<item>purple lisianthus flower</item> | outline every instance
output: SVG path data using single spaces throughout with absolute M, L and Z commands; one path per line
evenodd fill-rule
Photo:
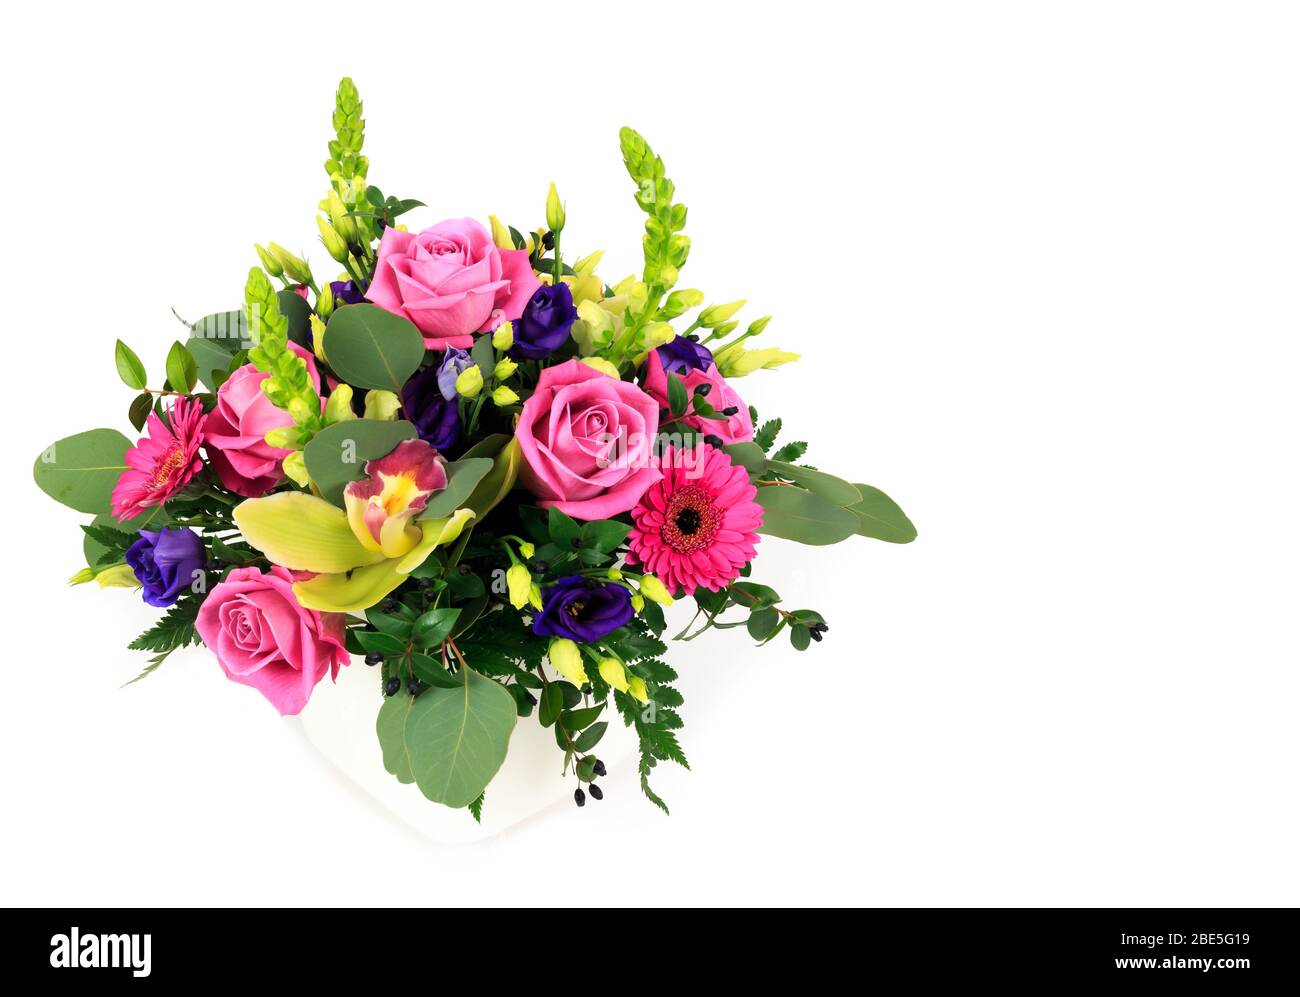
M 656 349 L 661 365 L 666 372 L 672 373 L 687 374 L 694 370 L 707 371 L 715 363 L 710 349 L 695 341 L 683 336 L 677 336 L 672 340 Z
M 533 630 L 536 635 L 566 638 L 585 644 L 597 641 L 630 621 L 634 614 L 629 591 L 618 583 L 568 575 L 542 591 L 543 609 L 534 619 Z
M 532 295 L 519 319 L 513 322 L 514 343 L 509 353 L 513 358 L 543 359 L 561 347 L 568 338 L 571 329 L 578 316 L 568 285 L 562 283 L 555 285 L 543 285 Z
M 455 386 L 456 380 L 463 371 L 475 365 L 468 351 L 454 347 L 448 347 L 442 362 L 437 369 L 437 386 L 443 397 L 449 401 L 454 401 L 458 398 Z
M 143 587 L 143 599 L 147 604 L 158 607 L 167 607 L 176 603 L 181 593 L 194 582 L 197 574 L 202 571 L 206 559 L 203 542 L 199 536 L 187 528 L 167 528 L 159 531 L 140 531 L 140 538 L 132 544 L 125 554 L 126 563 L 130 566 Z
M 417 372 L 404 386 L 401 393 L 402 403 L 407 419 L 415 425 L 419 437 L 440 452 L 447 451 L 458 442 L 461 432 L 458 407 L 454 385 L 449 398 L 442 389 L 443 372 L 440 366 L 429 366 Z
M 361 303 L 365 300 L 364 296 L 352 280 L 346 281 L 334 281 L 330 283 L 330 289 L 336 304 L 354 304 Z

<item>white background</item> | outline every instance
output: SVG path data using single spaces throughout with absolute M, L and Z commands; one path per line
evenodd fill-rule
M 1297 903 L 1297 320 L 1300 214 L 1297 30 L 1284 5 L 1243 4 L 691 4 L 384 5 L 219 7 L 29 6 L 11 11 L 3 66 L 4 448 L 4 686 L 0 696 L 0 897 L 22 904 L 554 903 L 557 866 L 577 873 L 581 903 L 834 903 L 909 905 L 1264 905 Z M 639 270 L 640 216 L 618 154 L 617 127 L 633 123 L 664 158 L 686 204 L 694 248 L 682 282 L 775 316 L 766 343 L 803 352 L 801 363 L 737 383 L 746 398 L 811 441 L 810 462 L 887 489 L 921 530 L 910 548 L 858 541 L 808 552 L 799 575 L 766 579 L 831 621 L 827 642 L 803 655 L 718 633 L 684 656 L 689 773 L 660 770 L 671 819 L 640 798 L 632 772 L 611 773 L 605 803 L 558 809 L 487 845 L 443 850 L 423 843 L 325 768 L 290 723 L 197 651 L 124 691 L 143 659 L 121 648 L 154 616 L 132 593 L 63 585 L 80 563 L 79 516 L 46 500 L 30 482 L 30 461 L 49 441 L 98 424 L 128 429 L 111 343 L 124 337 L 155 371 L 180 330 L 168 308 L 192 317 L 238 304 L 254 241 L 280 240 L 329 270 L 313 226 L 336 80 L 348 72 L 363 91 L 372 180 L 388 192 L 429 202 L 411 223 L 494 212 L 522 227 L 540 222 L 547 181 L 556 180 L 568 204 L 567 250 L 607 249 L 605 277 Z M 692 697 L 691 668 L 725 673 L 724 694 Z

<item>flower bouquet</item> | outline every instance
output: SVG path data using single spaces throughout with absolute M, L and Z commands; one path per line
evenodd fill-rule
M 805 442 L 779 442 L 781 418 L 761 418 L 734 387 L 739 378 L 796 360 L 796 354 L 752 345 L 769 321 L 737 322 L 743 300 L 707 305 L 702 291 L 676 287 L 690 248 L 685 213 L 662 161 L 635 130 L 622 129 L 620 147 L 645 219 L 643 272 L 609 284 L 597 273 L 602 253 L 564 253 L 565 207 L 552 184 L 545 205 L 545 226 L 532 232 L 461 217 L 413 232 L 397 221 L 421 202 L 388 196 L 368 182 L 361 100 L 346 78 L 337 92 L 319 231 L 337 279 L 320 280 L 304 259 L 270 242 L 247 277 L 243 308 L 195 320 L 169 350 L 160 387 L 129 346 L 116 342 L 117 374 L 135 394 L 127 417 L 142 437 L 134 443 L 116 429 L 96 429 L 59 440 L 35 461 L 35 481 L 49 496 L 94 519 L 82 527 L 87 565 L 71 580 L 134 588 L 166 614 L 129 646 L 151 654 L 142 679 L 179 647 L 203 642 L 229 679 L 256 689 L 283 715 L 301 712 L 320 680 L 360 657 L 375 673 L 378 737 L 386 770 L 433 801 L 480 816 L 486 788 L 504 761 L 515 724 L 526 717 L 552 729 L 563 771 L 576 777 L 575 800 L 602 799 L 600 744 L 609 723 L 619 721 L 636 731 L 641 788 L 665 812 L 648 779 L 659 761 L 687 765 L 679 738 L 683 699 L 667 654 L 665 606 L 688 599 L 695 614 L 677 639 L 739 626 L 762 645 L 784 634 L 799 651 L 823 640 L 828 623 L 750 576 L 763 536 L 825 546 L 858 535 L 905 544 L 916 532 L 899 507 L 877 488 L 840 479 L 804 463 Z

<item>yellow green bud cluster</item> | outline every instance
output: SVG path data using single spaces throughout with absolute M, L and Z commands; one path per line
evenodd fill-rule
M 304 359 L 288 348 L 287 321 L 280 310 L 278 300 L 269 279 L 261 269 L 252 267 L 246 283 L 245 299 L 249 333 L 255 344 L 249 353 L 249 360 L 256 369 L 269 375 L 262 383 L 262 390 L 273 404 L 289 413 L 294 420 L 296 432 L 293 444 L 277 444 L 300 450 L 322 427 L 320 398 L 312 383 Z

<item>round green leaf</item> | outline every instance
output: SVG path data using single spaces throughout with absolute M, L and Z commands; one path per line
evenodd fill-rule
M 405 723 L 413 702 L 412 698 L 406 695 L 395 695 L 385 699 L 377 718 L 376 728 L 381 747 L 385 769 L 403 783 L 410 783 L 414 781 L 404 742 Z
M 364 476 L 364 466 L 367 461 L 387 456 L 399 443 L 416 437 L 417 430 L 410 422 L 356 419 L 334 424 L 319 432 L 304 448 L 304 458 L 309 475 L 319 488 L 323 497 L 337 505 L 343 505 L 343 491 L 347 484 Z
M 812 493 L 796 487 L 769 486 L 758 488 L 757 502 L 764 507 L 764 522 L 757 532 L 810 545 L 827 545 L 840 542 L 856 532 L 859 526 L 859 518 L 855 513 L 835 505 Z
M 112 429 L 95 429 L 60 440 L 48 447 L 35 461 L 33 472 L 36 483 L 48 496 L 80 512 L 96 515 L 111 512 L 111 494 L 120 476 L 127 468 L 123 455 L 132 444 L 122 433 Z
M 355 387 L 393 391 L 399 394 L 407 379 L 418 369 L 425 352 L 424 340 L 418 329 L 408 320 L 370 304 L 362 303 L 339 308 L 330 319 L 325 336 L 325 349 L 330 365 L 339 376 Z
M 462 507 L 480 481 L 493 468 L 493 460 L 488 458 L 470 458 L 447 463 L 448 482 L 446 488 L 430 497 L 425 510 L 419 515 L 420 519 L 440 518 L 451 515 L 456 509 Z
M 467 806 L 479 797 L 504 762 L 517 715 L 514 697 L 498 683 L 467 668 L 458 689 L 430 687 L 413 700 L 404 725 L 404 743 L 411 772 L 422 793 L 431 800 L 455 808 Z

